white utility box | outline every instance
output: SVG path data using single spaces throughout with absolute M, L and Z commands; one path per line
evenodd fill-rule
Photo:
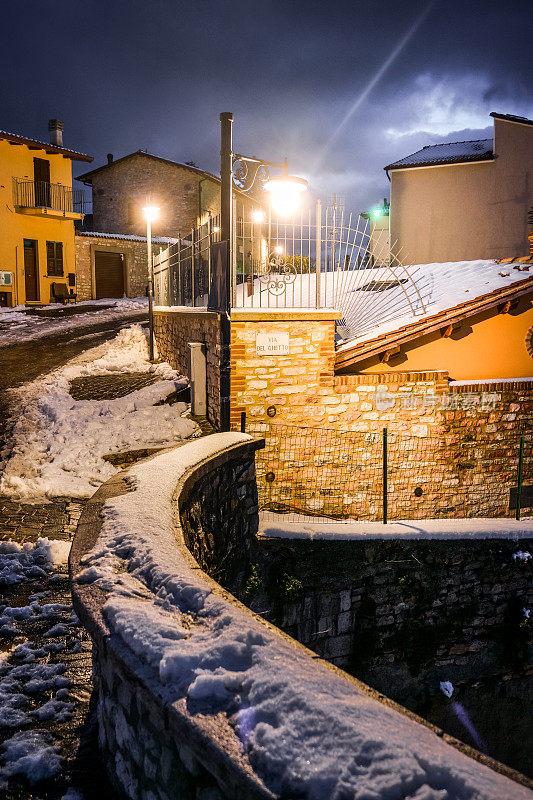
M 206 348 L 204 344 L 200 342 L 188 342 L 189 354 L 189 373 L 191 405 L 191 411 L 192 415 L 205 417 L 207 413 L 207 381 L 206 358 Z

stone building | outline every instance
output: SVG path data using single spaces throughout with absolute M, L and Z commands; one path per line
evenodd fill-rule
M 528 213 L 533 205 L 533 120 L 511 115 L 492 113 L 494 124 L 493 137 L 481 140 L 439 144 L 426 147 L 385 167 L 391 181 L 390 236 L 397 249 L 401 249 L 404 259 L 416 264 L 424 263 L 525 256 L 528 252 Z
M 154 235 L 170 237 L 184 236 L 199 224 L 204 223 L 209 215 L 216 217 L 220 212 L 220 178 L 195 166 L 181 163 L 139 150 L 116 160 L 109 154 L 107 164 L 80 176 L 76 179 L 92 187 L 93 211 L 93 228 L 96 232 L 142 236 L 146 234 L 146 223 L 141 210 L 148 201 L 159 208 L 159 214 L 152 227 Z M 245 214 L 261 204 L 237 191 L 236 195 L 242 199 Z
M 127 297 L 139 297 L 147 295 L 148 275 L 147 246 L 146 237 L 126 234 L 108 234 L 91 231 L 76 230 L 75 246 L 78 300 Z M 154 254 L 176 241 L 167 237 L 153 237 L 152 241 Z

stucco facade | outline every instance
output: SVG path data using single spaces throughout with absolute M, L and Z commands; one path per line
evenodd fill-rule
M 528 213 L 533 205 L 533 123 L 494 118 L 493 158 L 476 162 L 403 167 L 390 169 L 391 187 L 391 211 L 390 216 L 391 246 L 402 251 L 404 261 L 412 263 L 425 263 L 525 256 L 529 252 L 528 239 Z
M 83 214 L 73 211 L 71 159 L 75 157 L 85 161 L 92 161 L 90 157 L 79 154 L 72 156 L 46 144 L 28 140 L 25 144 L 14 135 L 6 134 L 6 138 L 0 133 L 0 272 L 11 273 L 11 285 L 0 285 L 2 304 L 10 306 L 27 303 L 44 304 L 51 302 L 51 283 L 69 284 L 69 289 L 76 291 L 75 280 L 74 219 L 83 219 Z M 48 166 L 49 181 L 37 181 L 35 171 L 35 158 Z M 52 270 L 47 255 L 48 244 L 61 247 L 61 256 Z M 30 284 L 25 265 L 28 255 L 26 251 L 30 251 L 34 273 Z

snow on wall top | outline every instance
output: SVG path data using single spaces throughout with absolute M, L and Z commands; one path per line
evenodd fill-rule
M 82 570 L 76 578 L 78 584 L 94 584 L 108 594 L 102 612 L 111 631 L 138 659 L 139 667 L 158 676 L 162 701 L 171 703 L 181 698 L 202 699 L 202 716 L 225 714 L 254 771 L 274 794 L 311 800 L 392 800 L 399 797 L 409 800 L 532 800 L 533 793 L 447 745 L 435 733 L 370 697 L 351 682 L 329 670 L 253 616 L 214 592 L 210 583 L 180 555 L 173 528 L 172 498 L 180 478 L 195 466 L 233 445 L 250 441 L 246 434 L 226 433 L 206 437 L 132 468 L 127 477 L 133 491 L 106 501 L 102 509 L 103 524 L 96 546 L 82 558 Z
M 389 170 L 404 167 L 466 162 L 482 160 L 493 159 L 493 138 L 450 143 L 442 143 L 434 145 L 429 145 L 414 153 L 387 165 L 384 169 Z

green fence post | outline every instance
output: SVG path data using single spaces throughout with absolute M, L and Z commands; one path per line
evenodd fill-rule
M 383 524 L 387 524 L 388 507 L 387 502 L 388 502 L 387 493 L 388 490 L 387 485 L 387 459 L 388 455 L 387 448 L 387 430 L 386 426 L 383 430 Z
M 241 412 L 241 418 L 240 427 L 241 433 L 245 433 L 246 431 L 246 412 Z
M 524 442 L 524 437 L 525 436 L 521 435 L 520 440 L 519 458 L 518 469 L 518 481 L 516 503 L 516 520 L 520 520 L 521 506 L 522 479 L 523 475 L 523 464 Z

